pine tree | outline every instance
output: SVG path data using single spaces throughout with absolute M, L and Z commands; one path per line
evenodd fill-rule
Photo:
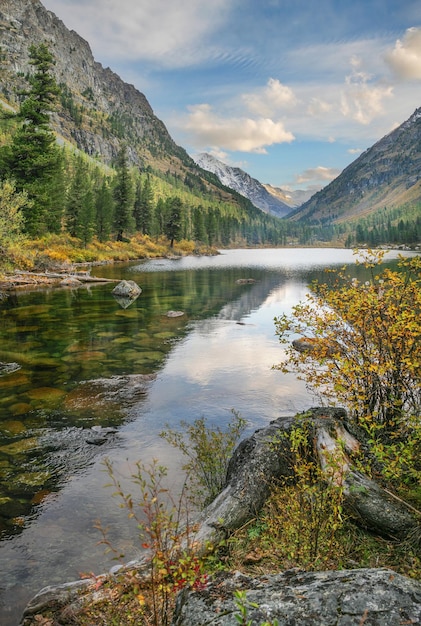
M 206 243 L 208 239 L 205 226 L 205 222 L 203 212 L 204 214 L 204 210 L 202 206 L 194 208 L 193 217 L 193 225 L 194 233 L 193 231 L 194 239 L 197 241 L 205 242 Z
M 134 202 L 133 183 L 129 168 L 127 154 L 127 148 L 123 145 L 117 157 L 116 167 L 117 173 L 114 186 L 113 194 L 115 203 L 114 220 L 114 226 L 117 241 L 122 241 L 124 232 L 129 231 L 133 228 L 133 208 Z
M 0 174 L 3 179 L 14 179 L 17 191 L 25 191 L 33 205 L 28 204 L 23 207 L 26 232 L 33 237 L 47 232 L 48 224 L 57 231 L 60 227 L 62 205 L 57 190 L 60 186 L 63 164 L 60 151 L 56 143 L 55 135 L 49 130 L 50 114 L 53 110 L 59 89 L 50 71 L 55 61 L 46 44 L 30 47 L 30 63 L 34 68 L 34 74 L 27 78 L 31 88 L 21 94 L 24 98 L 17 115 L 20 125 L 14 134 L 11 143 L 0 150 Z
M 152 228 L 154 196 L 150 178 L 148 174 L 143 184 L 141 179 L 139 178 L 136 185 L 136 190 L 134 208 L 134 216 L 136 224 L 136 230 L 144 234 L 151 234 Z
M 87 165 L 83 157 L 77 156 L 75 162 L 73 175 L 67 196 L 66 209 L 67 230 L 71 236 L 81 239 L 85 246 L 92 238 L 94 229 L 93 198 L 92 187 Z
M 152 234 L 158 236 L 164 234 L 167 212 L 167 207 L 162 197 L 159 197 L 156 204 L 154 217 Z
M 109 239 L 112 229 L 114 205 L 113 196 L 107 179 L 104 177 L 102 183 L 96 193 L 95 201 L 96 219 L 96 233 L 100 242 L 104 242 Z
M 171 249 L 174 245 L 174 240 L 178 237 L 181 230 L 182 220 L 182 214 L 183 206 L 182 202 L 180 198 L 175 196 L 167 199 L 167 219 L 165 225 L 165 234 L 170 241 Z

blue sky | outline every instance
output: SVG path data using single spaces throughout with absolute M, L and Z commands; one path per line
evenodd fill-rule
M 292 189 L 316 188 L 325 185 L 362 152 L 409 117 L 421 104 L 421 1 L 414 0 L 41 0 L 46 7 L 89 42 L 96 60 L 110 68 L 145 94 L 155 113 L 166 125 L 173 139 L 191 154 L 207 151 L 228 164 L 241 167 L 261 182 Z

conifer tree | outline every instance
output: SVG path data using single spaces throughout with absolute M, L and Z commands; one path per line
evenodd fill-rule
M 207 235 L 205 225 L 204 214 L 204 210 L 202 206 L 194 208 L 193 217 L 194 240 L 198 241 L 207 242 Z
M 67 196 L 66 209 L 66 214 L 67 230 L 71 236 L 81 239 L 85 245 L 92 239 L 94 227 L 93 220 L 94 220 L 93 197 L 91 181 L 89 175 L 87 164 L 82 156 L 77 156 L 75 162 L 73 175 Z
M 167 217 L 165 225 L 165 234 L 170 241 L 171 249 L 174 245 L 174 241 L 179 235 L 181 230 L 182 222 L 182 216 L 183 204 L 180 198 L 175 196 L 167 199 Z
M 136 230 L 144 234 L 151 234 L 152 229 L 153 207 L 154 195 L 149 175 L 147 175 L 143 185 L 141 179 L 139 178 L 136 185 L 136 193 L 134 207 L 134 216 L 136 224 Z
M 167 208 L 165 202 L 161 196 L 157 201 L 155 209 L 152 234 L 158 236 L 164 234 L 166 218 Z
M 129 168 L 127 154 L 127 149 L 124 144 L 118 153 L 116 164 L 117 175 L 115 181 L 113 193 L 115 205 L 114 216 L 114 226 L 117 241 L 122 241 L 124 232 L 129 231 L 133 228 L 133 208 L 134 202 L 133 183 Z
M 60 151 L 56 143 L 55 136 L 49 128 L 50 114 L 54 109 L 55 102 L 59 89 L 51 72 L 54 59 L 46 43 L 30 47 L 30 63 L 34 69 L 34 73 L 28 79 L 31 89 L 21 94 L 24 98 L 17 115 L 20 125 L 14 134 L 11 143 L 0 150 L 0 175 L 3 180 L 8 178 L 14 180 L 18 192 L 25 191 L 32 202 L 23 207 L 25 231 L 33 237 L 45 233 L 49 225 L 55 230 L 60 230 L 62 204 L 57 192 L 63 165 Z
M 96 193 L 95 202 L 96 220 L 96 234 L 100 242 L 104 242 L 108 240 L 110 236 L 112 228 L 114 204 L 113 197 L 108 180 L 104 177 Z

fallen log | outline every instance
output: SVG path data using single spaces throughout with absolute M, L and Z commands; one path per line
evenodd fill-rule
M 31 272 L 17 271 L 14 276 L 10 277 L 11 281 L 15 280 L 21 282 L 27 280 L 29 284 L 33 283 L 38 278 L 52 280 L 76 279 L 82 282 L 109 282 L 111 283 L 120 282 L 116 279 L 110 279 L 101 277 L 91 276 L 89 272 L 82 271 L 64 272 Z

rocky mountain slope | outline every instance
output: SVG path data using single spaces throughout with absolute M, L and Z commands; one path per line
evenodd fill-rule
M 412 211 L 417 208 L 421 211 L 421 108 L 418 108 L 410 118 L 363 153 L 352 163 L 333 181 L 295 211 L 290 217 L 296 220 L 305 220 L 311 223 L 337 223 L 365 217 L 381 209 L 406 208 Z
M 193 158 L 199 166 L 215 174 L 222 183 L 227 187 L 233 189 L 250 200 L 254 205 L 266 213 L 270 213 L 279 217 L 285 217 L 291 210 L 291 206 L 269 192 L 260 182 L 238 167 L 232 167 L 225 164 L 208 153 L 201 153 Z
M 2 0 L 0 7 L 0 23 L 1 45 L 3 53 L 1 83 L 2 96 L 7 102 L 16 103 L 16 90 L 27 86 L 23 78 L 31 69 L 29 62 L 29 46 L 46 41 L 55 57 L 55 77 L 63 91 L 61 106 L 53 120 L 53 127 L 63 138 L 75 143 L 88 154 L 98 156 L 109 162 L 115 155 L 119 148 L 118 132 L 108 132 L 120 126 L 121 135 L 125 126 L 129 126 L 136 143 L 156 141 L 177 154 L 177 148 L 162 122 L 156 118 L 146 98 L 131 85 L 124 83 L 117 75 L 94 60 L 89 44 L 73 31 L 69 31 L 55 15 L 45 9 L 39 0 Z M 138 123 L 130 123 L 129 118 Z
M 55 14 L 47 10 L 39 0 L 0 0 L 0 107 L 17 109 L 19 105 L 17 92 L 28 87 L 25 77 L 32 69 L 29 63 L 29 46 L 46 42 L 55 58 L 54 74 L 62 92 L 57 110 L 52 117 L 52 127 L 62 141 L 76 146 L 87 154 L 107 164 L 111 163 L 118 153 L 123 141 L 128 145 L 128 155 L 131 162 L 142 169 L 147 167 L 158 173 L 170 173 L 182 181 L 188 179 L 190 190 L 194 187 L 223 201 L 244 206 L 243 199 L 223 187 L 217 178 L 200 169 L 182 147 L 175 144 L 163 122 L 156 117 L 146 97 L 132 85 L 126 83 L 109 68 L 105 68 L 94 59 L 89 44 L 74 31 L 69 30 Z

